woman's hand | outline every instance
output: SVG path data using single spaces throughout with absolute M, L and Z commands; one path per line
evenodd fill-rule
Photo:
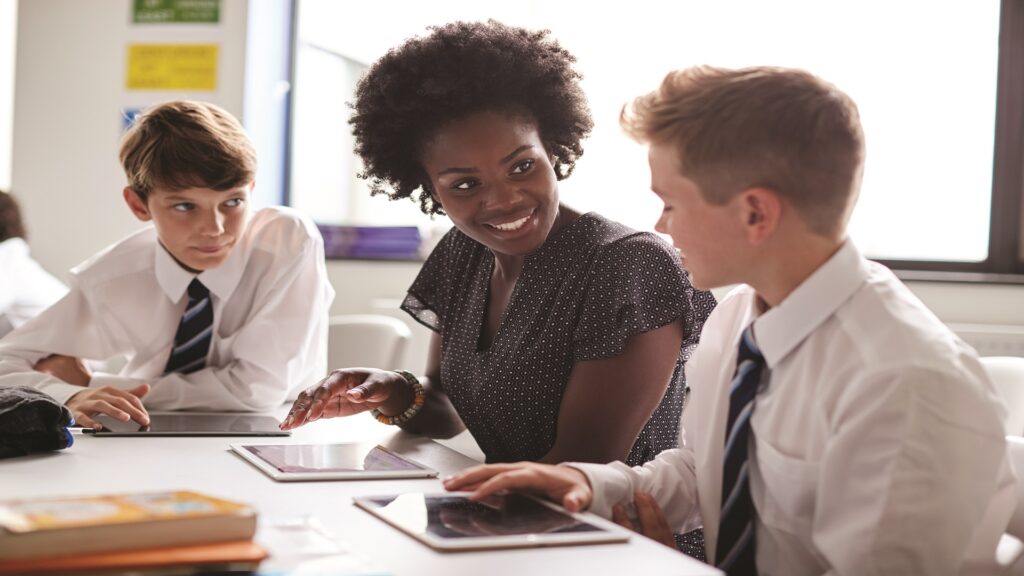
M 284 430 L 290 430 L 316 420 L 351 415 L 376 408 L 386 415 L 393 416 L 401 413 L 409 407 L 414 399 L 414 394 L 402 376 L 394 372 L 368 368 L 349 368 L 333 371 L 323 380 L 300 393 L 287 416 L 279 427 Z

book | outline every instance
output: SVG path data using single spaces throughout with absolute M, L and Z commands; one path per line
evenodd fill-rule
M 328 258 L 390 258 L 413 259 L 418 257 L 422 242 L 422 238 L 418 228 L 414 226 L 383 226 L 377 227 L 324 225 L 317 225 L 324 240 L 325 253 Z
M 174 568 L 173 573 L 217 573 L 254 571 L 268 555 L 264 549 L 250 540 L 241 541 L 123 551 L 92 553 L 52 558 L 42 558 L 7 561 L 0 561 L 0 575 L 17 574 L 119 574 L 129 570 L 132 574 L 164 573 Z
M 256 531 L 256 511 L 248 505 L 189 491 L 156 492 L 57 498 L 26 499 L 0 502 L 0 559 L 9 560 L 65 556 L 87 553 L 231 541 L 251 539 Z

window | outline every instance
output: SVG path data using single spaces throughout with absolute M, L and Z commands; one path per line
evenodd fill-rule
M 388 1 L 358 6 L 326 0 L 299 0 L 297 20 L 293 147 L 305 138 L 303 156 L 328 174 L 296 167 L 304 160 L 293 157 L 291 199 L 325 222 L 422 224 L 428 221 L 412 202 L 392 203 L 381 197 L 370 200 L 365 188 L 352 180 L 356 166 L 347 123 L 356 70 L 427 26 L 457 19 L 493 18 L 515 25 L 547 29 L 577 57 L 596 124 L 574 175 L 560 185 L 563 201 L 579 209 L 600 211 L 636 228 L 651 229 L 661 206 L 647 190 L 649 178 L 644 149 L 622 135 L 617 116 L 624 102 L 656 87 L 667 70 L 702 64 L 736 67 L 764 64 L 803 68 L 824 77 L 851 95 L 860 107 L 869 154 L 860 201 L 851 226 L 851 235 L 866 254 L 903 268 L 1006 273 L 1021 272 L 1021 150 L 1024 85 L 1024 0 L 954 3 L 915 0 L 877 5 L 791 0 L 716 3 L 687 0 L 633 0 L 626 11 L 621 5 L 531 0 L 517 4 L 440 0 L 428 4 Z M 303 130 L 303 116 L 321 123 Z M 320 95 L 303 100 L 303 91 Z

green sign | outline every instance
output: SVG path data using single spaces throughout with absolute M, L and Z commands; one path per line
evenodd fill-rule
M 220 0 L 133 0 L 133 23 L 219 23 L 219 16 Z

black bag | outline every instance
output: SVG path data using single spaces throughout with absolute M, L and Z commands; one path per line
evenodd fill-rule
M 7 458 L 48 451 L 63 449 L 73 445 L 73 438 L 67 427 L 73 423 L 73 418 L 68 409 L 48 395 L 33 388 L 25 387 L 0 387 L 0 458 Z

